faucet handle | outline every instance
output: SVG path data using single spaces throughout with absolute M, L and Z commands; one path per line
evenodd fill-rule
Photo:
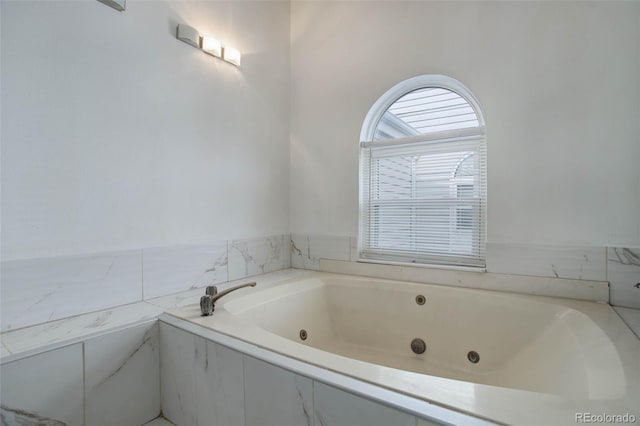
M 213 297 L 210 295 L 205 295 L 201 297 L 200 302 L 201 312 L 201 316 L 207 316 L 211 315 L 214 311 L 214 306 Z
M 205 292 L 205 294 L 211 296 L 215 296 L 218 292 L 217 287 L 215 286 L 207 286 Z

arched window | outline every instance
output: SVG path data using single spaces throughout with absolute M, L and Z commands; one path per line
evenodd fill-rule
M 485 266 L 486 202 L 486 143 L 484 133 L 484 121 L 478 102 L 468 89 L 455 79 L 439 75 L 426 75 L 412 78 L 393 87 L 376 102 L 368 113 L 361 132 L 360 153 L 360 204 L 359 257 L 363 260 L 472 266 L 481 267 Z

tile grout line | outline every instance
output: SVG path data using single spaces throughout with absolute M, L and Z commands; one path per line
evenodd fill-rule
M 227 277 L 226 282 L 229 282 L 230 280 L 230 241 L 232 240 L 226 240 L 225 243 L 226 250 L 227 264 Z
M 159 387 L 158 391 L 160 411 L 159 416 L 164 417 L 163 406 L 163 402 L 162 404 L 163 399 L 162 394 L 163 396 L 162 388 L 163 390 L 162 382 L 163 384 L 162 375 L 162 371 L 163 371 L 162 367 L 163 363 L 162 350 L 162 341 L 161 328 L 162 326 L 160 321 L 157 321 L 155 326 L 157 327 L 158 341 L 158 358 L 159 362 L 158 369 L 158 383 Z
M 86 392 L 86 362 L 85 358 L 86 356 L 85 345 L 85 341 L 81 341 L 82 359 L 82 368 L 83 386 L 82 390 L 83 400 L 82 406 L 83 414 L 83 425 L 86 426 L 87 422 L 86 418 L 87 412 L 86 405 L 87 401 Z
M 144 293 L 144 249 L 140 249 L 140 255 L 141 275 L 141 300 L 143 301 L 145 300 Z
M 315 404 L 316 397 L 315 394 L 316 384 L 316 380 L 311 378 L 312 382 L 312 425 L 315 426 L 316 413 Z
M 245 362 L 247 355 L 244 354 L 240 352 L 242 357 L 242 362 L 243 382 L 242 380 L 243 388 L 243 412 L 244 426 L 247 426 L 247 409 L 246 388 L 246 379 L 245 366 Z
M 608 302 L 611 307 L 611 291 L 612 287 L 609 278 L 609 267 L 608 263 L 609 251 L 609 247 L 605 246 L 604 254 L 605 268 L 605 281 L 607 281 L 608 285 Z

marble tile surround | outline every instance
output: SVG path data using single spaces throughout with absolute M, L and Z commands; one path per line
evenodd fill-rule
M 154 319 L 165 309 L 197 303 L 202 291 L 198 286 L 215 282 L 222 289 L 244 282 L 245 274 L 257 272 L 251 260 L 259 258 L 270 260 L 264 263 L 268 268 L 284 268 L 287 263 L 282 260 L 282 248 L 287 246 L 293 266 L 319 270 L 320 259 L 335 257 L 350 261 L 351 269 L 341 269 L 333 271 L 346 273 L 362 264 L 353 262 L 357 257 L 357 241 L 355 237 L 339 237 L 294 234 L 287 245 L 288 236 L 259 239 L 229 241 L 229 246 L 240 247 L 248 255 L 249 263 L 239 252 L 235 257 L 238 280 L 218 283 L 225 275 L 224 252 L 227 242 L 202 244 L 169 248 L 144 249 L 141 255 L 137 251 L 123 252 L 147 259 L 143 264 L 146 302 L 139 302 L 87 313 L 16 330 L 1 335 L 0 355 L 4 358 L 13 354 L 31 353 L 38 348 L 53 346 L 59 347 L 59 342 L 72 343 L 97 334 Z M 640 308 L 639 290 L 632 286 L 640 280 L 640 267 L 634 263 L 640 249 L 608 248 L 607 278 L 611 281 L 611 304 Z M 7 276 L 19 276 L 21 271 L 30 264 L 51 263 L 51 259 L 37 259 L 33 261 L 11 261 L 2 263 L 2 316 L 8 311 L 16 311 L 15 306 L 4 309 L 12 293 L 16 295 L 16 288 L 6 281 Z M 89 287 L 97 282 L 108 283 L 132 263 L 130 258 L 112 254 L 106 254 L 104 259 L 94 259 L 100 255 L 84 256 L 84 261 L 100 265 L 108 265 L 110 260 L 116 265 L 101 280 L 95 279 L 89 282 Z M 69 265 L 82 265 L 82 259 L 61 258 L 63 264 L 37 268 L 33 271 L 28 271 L 23 275 L 39 278 L 32 279 L 31 283 L 47 284 L 43 278 L 48 272 L 69 271 Z M 553 278 L 545 286 L 551 295 L 583 298 L 582 293 L 572 295 L 564 280 Z M 95 271 L 100 269 L 94 265 L 81 270 L 83 274 L 77 275 L 69 288 L 86 277 L 95 277 Z M 500 290 L 521 291 L 505 281 L 497 284 Z M 44 303 L 44 309 L 65 311 L 64 303 L 53 305 Z M 153 262 L 164 271 L 153 279 Z M 172 270 L 165 265 L 173 258 L 178 259 L 176 268 Z M 179 278 L 163 279 L 164 274 L 184 278 L 179 285 L 173 285 Z M 580 262 L 578 251 L 564 258 Z M 567 261 L 563 270 L 569 271 L 571 262 Z M 600 299 L 600 290 L 584 288 L 587 292 L 597 291 Z M 150 299 L 146 295 L 167 294 Z M 195 288 L 176 293 L 179 288 Z M 137 275 L 140 269 L 133 268 L 133 273 Z M 268 280 L 269 273 L 260 279 Z M 28 302 L 29 298 L 23 296 L 22 300 Z M 78 301 L 75 297 L 71 302 Z
M 160 323 L 161 361 L 161 380 L 163 384 L 161 392 L 163 415 L 172 422 L 181 426 L 208 425 L 213 426 L 241 425 L 245 423 L 244 414 L 243 357 L 234 351 L 198 336 L 185 332 L 167 324 Z
M 291 266 L 295 268 L 315 270 L 320 270 L 320 259 L 345 260 L 350 260 L 351 256 L 351 252 L 350 237 L 333 236 L 313 235 L 291 234 Z
M 191 303 L 196 303 L 192 300 L 196 300 L 198 299 L 202 289 L 196 289 L 188 292 L 179 294 L 166 296 L 152 300 L 151 303 L 144 302 L 140 302 L 139 304 L 129 305 L 124 306 L 113 310 L 115 311 L 122 308 L 131 307 L 134 309 L 139 309 L 144 306 L 150 307 L 154 312 L 159 311 L 153 306 L 149 306 L 152 304 L 150 303 L 157 304 L 158 308 L 163 305 L 167 305 L 167 307 L 171 307 L 179 305 Z M 275 275 L 285 274 L 292 273 L 290 274 L 302 273 L 304 272 L 300 271 L 290 270 L 280 271 Z M 423 425 L 432 424 L 417 418 L 418 424 Z M 625 269 L 629 266 L 635 266 L 632 264 L 625 266 L 624 262 L 618 261 Z M 103 324 L 108 323 L 111 319 L 116 317 L 117 315 L 110 316 Z M 5 337 L 22 330 L 19 330 L 12 333 L 5 335 L 3 333 L 3 345 L 4 343 L 4 337 Z M 320 421 L 315 415 L 315 410 L 314 412 L 314 416 L 316 424 Z M 42 329 L 41 332 L 43 336 L 48 333 Z M 222 284 L 222 288 L 227 285 L 232 285 L 233 283 Z M 240 354 L 234 353 L 232 357 L 241 356 Z M 85 318 L 81 321 L 86 321 L 86 323 L 92 322 Z M 75 320 L 80 317 L 75 317 L 74 318 L 70 318 L 67 320 Z M 3 365 L 3 366 L 13 364 L 13 361 Z M 562 280 L 556 281 L 553 279 L 550 281 L 558 282 L 562 282 Z M 100 321 L 99 316 L 93 319 Z M 355 397 L 354 395 L 348 394 L 348 396 Z M 631 268 L 632 273 L 636 269 Z M 42 324 L 43 327 L 48 325 L 46 324 Z M 185 297 L 185 294 L 189 294 L 189 296 Z M 56 351 L 47 352 L 47 353 L 52 353 Z M 611 261 L 615 261 L 615 259 L 610 259 Z M 381 415 L 380 418 L 386 418 Z M 96 328 L 100 329 L 101 325 Z M 336 391 L 341 392 L 337 388 Z M 62 320 L 61 323 L 65 321 L 66 320 Z M 383 409 L 387 407 L 382 406 Z M 234 351 L 228 350 L 233 353 Z M 637 275 L 631 275 L 633 277 Z M 25 331 L 29 329 L 23 329 Z M 366 399 L 365 402 L 369 402 Z M 352 247 L 350 243 L 350 248 Z M 221 347 L 225 349 L 227 348 Z M 47 363 L 50 361 L 46 361 Z
M 613 307 L 613 308 L 632 331 L 640 340 L 640 309 L 627 308 L 623 307 Z
M 141 425 L 158 416 L 161 411 L 160 400 L 160 373 L 159 327 L 157 322 L 133 327 L 87 340 L 84 344 L 85 421 L 86 425 L 117 426 L 128 424 Z
M 1 282 L 0 291 L 0 332 L 8 331 L 137 302 L 153 298 L 287 268 L 290 264 L 289 234 L 267 237 L 167 247 L 157 247 L 86 255 L 4 261 L 0 263 Z
M 4 357 L 10 355 L 11 353 L 5 345 L 4 343 L 0 342 L 0 357 Z
M 291 267 L 290 266 L 290 237 L 287 235 L 279 235 L 262 238 L 235 240 L 228 241 L 228 262 L 229 280 L 235 280 Z
M 196 245 L 169 247 L 162 247 L 143 249 L 143 278 L 144 300 L 165 295 L 208 286 L 228 281 L 227 254 L 227 241 L 222 241 L 215 243 Z
M 607 281 L 606 247 L 584 247 L 488 243 L 486 251 L 487 271 L 496 273 L 582 280 Z M 294 233 L 291 237 L 291 266 L 295 268 L 319 270 L 320 259 L 348 261 L 354 262 L 358 260 L 357 237 L 304 234 Z
M 2 284 L 0 288 L 0 331 L 4 332 L 133 303 L 199 288 L 213 284 L 219 284 L 290 267 L 320 271 L 320 259 L 351 261 L 357 261 L 357 237 L 293 234 L 258 238 L 223 241 L 168 247 L 157 247 L 108 253 L 50 258 L 2 261 L 0 265 Z M 564 247 L 489 243 L 487 247 L 487 272 L 557 278 L 611 281 L 611 303 L 615 305 L 640 308 L 640 290 L 633 286 L 640 281 L 639 248 Z
M 204 291 L 200 288 L 156 298 L 145 301 L 96 312 L 89 313 L 20 329 L 0 334 L 3 362 L 5 357 L 13 359 L 83 341 L 90 338 L 118 331 L 132 326 L 154 322 L 160 314 L 166 310 L 198 303 Z M 265 287 L 284 280 L 295 278 L 304 278 L 314 272 L 297 269 L 285 269 L 265 274 L 254 278 L 260 287 Z M 219 284 L 220 291 L 247 281 L 242 279 L 225 283 Z
M 307 272 L 300 270 L 284 270 L 265 275 L 265 282 L 281 280 L 289 277 L 293 278 L 301 274 L 312 274 L 312 272 Z M 155 300 L 161 305 L 167 305 L 167 307 L 171 307 L 185 303 L 194 303 L 192 302 L 186 302 L 185 298 L 176 299 L 177 295 L 173 295 L 167 296 Z M 190 296 L 194 298 L 199 297 L 201 290 L 194 290 L 185 293 L 195 293 Z M 432 424 L 418 418 L 418 424 L 425 425 Z M 632 313 L 639 312 L 632 309 L 627 309 L 627 311 L 632 311 Z M 240 356 L 240 354 L 236 354 L 232 357 Z M 233 283 L 223 284 L 226 285 L 230 285 Z M 318 421 L 320 420 L 316 419 L 316 425 Z M 258 278 L 259 282 L 262 277 Z M 290 375 L 294 373 L 286 373 Z M 121 333 L 120 331 L 115 333 Z M 10 361 L 9 365 L 12 364 Z M 123 331 L 123 333 L 127 330 Z
M 602 282 L 610 282 L 610 296 L 604 299 L 613 305 L 636 308 L 640 308 L 640 288 L 636 288 L 635 284 L 640 283 L 640 248 L 618 248 L 487 243 L 487 273 L 493 273 L 500 277 L 507 275 L 519 275 L 537 282 L 535 278 L 552 278 L 544 286 L 528 291 L 520 285 L 511 285 L 506 281 L 492 286 L 486 283 L 477 287 L 503 291 L 511 291 L 562 297 L 586 298 L 596 300 L 602 300 L 602 288 L 596 291 L 597 295 L 593 296 L 593 286 L 582 287 L 572 294 L 572 289 L 571 280 Z M 358 266 L 357 237 L 293 233 L 291 237 L 291 267 L 310 270 L 325 270 L 329 272 L 347 273 L 361 269 L 382 267 Z M 353 264 L 347 268 L 325 269 L 321 267 L 321 261 L 348 261 Z M 443 274 L 455 275 L 457 271 L 450 271 Z M 440 277 L 444 272 L 435 272 Z M 462 285 L 466 287 L 474 287 L 474 285 Z M 402 277 L 395 275 L 396 280 Z M 394 275 L 382 277 L 390 278 Z
M 609 294 L 608 284 L 603 281 L 585 281 L 543 277 L 510 275 L 484 272 L 454 271 L 443 269 L 355 262 L 321 259 L 321 271 L 342 274 L 375 277 L 396 280 L 479 289 L 555 297 L 561 297 L 604 302 L 608 302 Z
M 81 315 L 21 329 L 0 335 L 2 340 L 11 353 L 20 354 L 33 350 L 41 350 L 61 344 L 67 344 L 82 341 L 97 335 L 108 333 L 131 325 L 154 321 L 165 310 L 157 306 L 144 302 L 126 305 L 115 308 Z
M 315 425 L 339 425 L 362 426 L 379 425 L 412 426 L 416 425 L 416 418 L 410 414 L 393 409 L 318 382 L 314 382 L 314 398 L 315 406 L 314 411 Z
M 22 355 L 18 360 L 4 359 L 0 369 L 0 396 L 2 407 L 0 414 L 2 424 L 55 425 L 82 425 L 103 426 L 140 425 L 156 418 L 160 413 L 160 375 L 159 326 L 157 320 L 150 323 L 138 325 L 32 355 Z
M 1 270 L 2 284 L 0 288 L 1 310 L 1 331 L 15 329 L 80 314 L 135 302 L 142 300 L 142 262 L 140 249 L 102 254 L 8 261 L 1 262 Z
M 606 247 L 578 247 L 488 243 L 486 249 L 486 268 L 487 272 L 573 279 L 583 280 L 606 281 Z
M 436 424 L 411 414 L 353 394 L 323 383 L 302 373 L 297 373 L 222 345 L 165 322 L 161 318 L 162 371 L 163 383 L 172 378 L 180 378 L 173 381 L 166 397 L 163 389 L 163 411 L 167 419 L 179 425 L 205 424 L 210 425 L 220 425 L 219 419 L 211 415 L 203 421 L 203 410 L 208 409 L 219 397 L 228 398 L 237 393 L 236 405 L 226 404 L 222 409 L 229 415 L 239 409 L 236 414 L 244 413 L 244 419 L 240 418 L 234 423 L 228 420 L 226 424 L 243 424 L 247 426 L 278 426 L 287 425 L 330 426 L 346 425 L 387 426 L 391 425 L 432 426 Z M 216 368 L 221 378 L 209 389 L 202 389 L 201 377 L 211 373 L 203 372 L 203 363 L 206 355 L 201 354 L 207 343 L 226 349 L 228 357 L 210 360 L 208 369 Z M 229 381 L 225 382 L 224 377 L 238 376 L 241 383 L 240 389 L 230 388 Z M 481 421 L 461 416 L 457 420 L 466 419 L 468 424 L 487 424 Z M 167 410 L 164 400 L 168 396 L 172 397 L 171 407 Z M 201 392 L 216 392 L 216 396 L 203 397 Z M 181 400 L 175 401 L 179 393 Z
M 304 377 L 249 356 L 244 356 L 244 379 L 246 419 L 245 426 L 288 425 L 296 425 L 313 426 L 313 383 L 311 379 Z
M 12 362 L 0 366 L 0 401 L 1 405 L 0 416 L 3 425 L 21 425 L 80 426 L 84 424 L 83 393 L 82 344 L 76 344 Z
M 607 251 L 608 279 L 610 283 L 610 294 L 611 304 L 624 307 L 636 308 L 640 309 L 640 248 L 615 248 L 609 247 Z

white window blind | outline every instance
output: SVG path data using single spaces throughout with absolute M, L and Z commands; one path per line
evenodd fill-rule
M 486 199 L 486 153 L 484 132 L 476 110 L 466 99 L 454 91 L 443 88 L 426 87 L 409 92 L 392 103 L 380 116 L 371 140 L 361 142 L 360 258 L 371 260 L 475 266 L 484 266 Z

